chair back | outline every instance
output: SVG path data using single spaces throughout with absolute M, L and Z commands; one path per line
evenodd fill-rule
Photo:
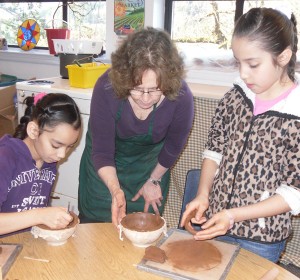
M 182 215 L 185 210 L 187 204 L 196 197 L 197 192 L 200 178 L 200 169 L 192 169 L 187 172 L 185 184 L 183 199 L 180 215 L 178 226 L 178 228 L 182 229 L 184 228 L 180 227 L 180 223 L 182 216 Z

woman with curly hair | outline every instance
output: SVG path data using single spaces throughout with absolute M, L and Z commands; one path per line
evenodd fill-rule
M 81 160 L 79 182 L 79 209 L 81 222 L 112 222 L 117 226 L 121 219 L 128 213 L 141 211 L 162 214 L 169 188 L 170 168 L 177 159 L 185 144 L 192 125 L 193 117 L 193 95 L 183 79 L 184 73 L 183 61 L 170 37 L 166 32 L 151 28 L 147 28 L 129 35 L 111 56 L 112 66 L 106 73 L 99 78 L 94 88 L 91 103 L 91 110 L 85 148 Z

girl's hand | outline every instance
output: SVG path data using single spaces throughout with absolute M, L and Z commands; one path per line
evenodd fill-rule
M 161 200 L 163 199 L 162 195 L 161 188 L 159 185 L 155 185 L 150 181 L 148 180 L 132 199 L 132 201 L 136 201 L 138 199 L 142 196 L 143 196 L 145 201 L 144 212 L 148 212 L 149 207 L 151 204 L 154 211 L 158 216 L 159 214 L 158 206 L 159 207 L 162 205 Z
M 180 221 L 180 226 L 182 227 L 188 222 L 190 222 L 187 219 L 194 210 L 196 210 L 196 212 L 195 216 L 192 220 L 193 223 L 200 224 L 204 223 L 206 220 L 206 219 L 203 215 L 204 213 L 207 209 L 209 204 L 208 199 L 200 195 L 199 194 L 196 198 L 186 205 L 186 209 L 182 216 L 181 223 Z
M 73 218 L 68 212 L 67 214 L 67 209 L 63 207 L 49 207 L 45 208 L 39 208 L 40 212 L 37 213 L 37 215 L 41 215 L 41 221 L 40 223 L 45 225 L 52 229 L 62 229 L 66 227 L 73 219 Z
M 224 210 L 222 211 L 217 213 L 210 219 L 205 223 L 201 226 L 202 230 L 197 232 L 198 233 L 194 236 L 195 240 L 204 240 L 211 239 L 217 236 L 224 235 L 225 235 L 228 230 L 232 227 L 234 222 L 234 218 L 231 213 L 230 210 Z
M 112 218 L 112 223 L 117 227 L 122 219 L 122 218 L 126 216 L 126 201 L 124 193 L 122 189 L 121 188 L 117 188 L 112 194 L 112 202 L 111 206 Z

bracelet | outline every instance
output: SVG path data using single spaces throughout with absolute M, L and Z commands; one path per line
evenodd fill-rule
M 224 210 L 225 213 L 229 219 L 229 226 L 228 230 L 232 229 L 233 226 L 235 222 L 234 219 L 233 215 L 227 210 Z
M 149 181 L 155 185 L 155 186 L 159 186 L 161 182 L 161 179 L 156 180 L 150 177 L 149 180 Z

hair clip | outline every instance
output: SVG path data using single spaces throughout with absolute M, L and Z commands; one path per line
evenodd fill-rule
M 38 93 L 38 94 L 34 96 L 34 105 L 36 105 L 39 100 L 43 98 L 46 94 L 47 93 L 42 92 L 40 93 Z

